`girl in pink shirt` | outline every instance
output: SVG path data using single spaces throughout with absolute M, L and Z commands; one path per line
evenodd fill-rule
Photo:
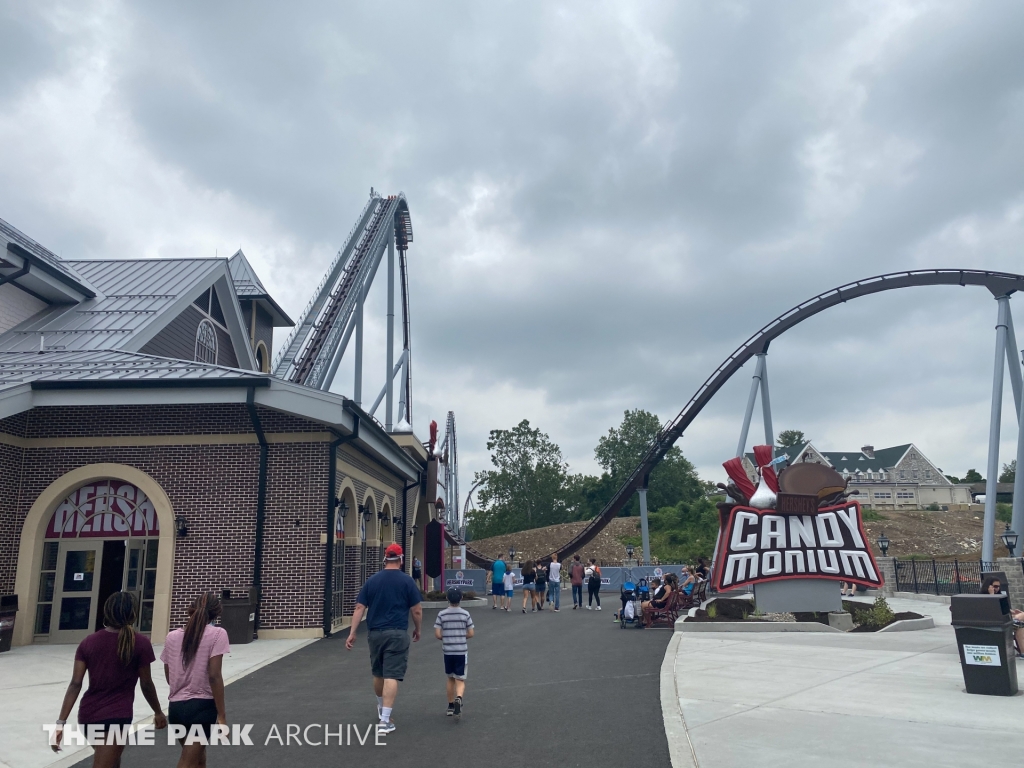
M 213 592 L 201 594 L 189 608 L 189 619 L 184 629 L 177 629 L 167 635 L 161 656 L 170 690 L 168 716 L 168 723 L 185 726 L 188 730 L 181 742 L 182 754 L 177 768 L 201 767 L 206 765 L 205 743 L 195 743 L 199 732 L 204 733 L 208 743 L 213 724 L 227 726 L 222 671 L 222 656 L 230 651 L 226 630 L 212 623 L 222 614 L 221 601 Z

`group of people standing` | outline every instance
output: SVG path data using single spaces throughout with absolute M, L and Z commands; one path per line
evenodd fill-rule
M 136 594 L 117 591 L 106 600 L 103 610 L 103 628 L 85 638 L 76 650 L 72 679 L 64 698 L 51 742 L 54 752 L 60 751 L 64 728 L 81 691 L 86 672 L 89 676 L 89 685 L 79 707 L 78 722 L 88 735 L 94 748 L 93 768 L 118 768 L 125 745 L 126 728 L 133 722 L 135 687 L 139 682 L 144 697 L 153 710 L 155 728 L 164 729 L 169 724 L 182 726 L 185 735 L 177 741 L 182 749 L 179 768 L 199 768 L 207 763 L 205 750 L 214 725 L 226 726 L 226 712 L 222 671 L 223 655 L 230 652 L 227 632 L 213 623 L 222 615 L 221 601 L 215 593 L 202 593 L 193 601 L 184 627 L 172 631 L 167 635 L 161 656 L 165 678 L 170 688 L 168 712 L 164 713 L 152 679 L 150 666 L 156 659 L 150 639 L 134 630 L 140 610 Z M 123 738 L 111 737 L 114 727 Z
M 550 564 L 528 559 L 521 568 L 523 598 L 521 610 L 525 615 L 529 603 L 529 612 L 543 611 L 546 602 L 555 613 L 560 611 L 561 578 L 563 566 L 556 554 L 552 554 Z M 602 582 L 601 570 L 593 557 L 586 565 L 578 554 L 574 556 L 567 570 L 572 592 L 574 610 L 583 608 L 583 587 L 586 582 L 588 593 L 587 609 L 601 610 L 600 591 Z M 499 558 L 493 564 L 491 574 L 491 587 L 492 609 L 510 611 L 517 577 L 503 559 Z

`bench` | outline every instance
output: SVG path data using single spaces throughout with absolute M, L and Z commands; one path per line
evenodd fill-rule
M 670 595 L 666 604 L 663 608 L 648 608 L 649 615 L 645 617 L 647 627 L 663 627 L 674 628 L 675 621 L 678 619 L 680 610 L 685 606 L 685 600 L 690 599 L 680 591 L 673 591 Z

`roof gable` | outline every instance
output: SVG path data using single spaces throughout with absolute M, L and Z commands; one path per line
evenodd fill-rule
M 291 327 L 295 324 L 290 318 L 270 295 L 240 248 L 228 261 L 228 264 L 236 295 L 242 300 L 253 300 L 259 302 L 271 316 L 275 327 Z

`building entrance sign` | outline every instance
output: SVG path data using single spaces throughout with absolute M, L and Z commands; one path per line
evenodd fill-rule
M 155 509 L 144 492 L 132 484 L 117 480 L 102 480 L 84 485 L 69 494 L 54 511 L 45 531 L 45 539 L 70 538 L 123 538 L 155 536 L 159 535 L 159 524 Z

